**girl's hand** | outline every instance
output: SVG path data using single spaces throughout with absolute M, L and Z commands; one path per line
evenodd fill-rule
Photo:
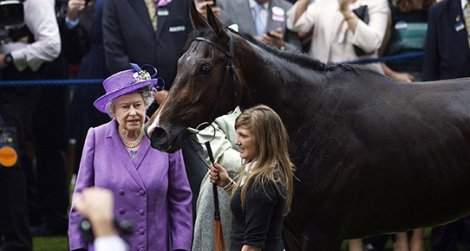
M 218 186 L 223 187 L 230 183 L 230 179 L 228 173 L 225 168 L 217 163 L 215 163 L 214 166 L 211 167 L 209 174 L 211 183 L 215 184 Z

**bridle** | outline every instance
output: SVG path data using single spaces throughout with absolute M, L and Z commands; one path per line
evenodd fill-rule
M 216 113 L 219 106 L 220 100 L 222 100 L 222 95 L 227 85 L 229 85 L 233 89 L 234 99 L 234 106 L 235 108 L 238 104 L 237 96 L 238 98 L 238 93 L 235 87 L 234 74 L 234 66 L 233 64 L 234 52 L 233 38 L 229 28 L 227 33 L 229 40 L 229 49 L 228 51 L 220 45 L 206 38 L 202 37 L 197 37 L 193 40 L 205 42 L 211 45 L 217 49 L 225 55 L 227 59 L 227 64 L 226 64 L 224 76 L 222 84 L 220 86 L 216 102 L 209 118 L 209 122 L 215 120 Z

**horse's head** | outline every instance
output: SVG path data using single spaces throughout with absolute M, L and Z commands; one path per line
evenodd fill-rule
M 235 68 L 236 60 L 234 56 L 234 40 L 240 37 L 225 29 L 223 25 L 208 8 L 207 20 L 197 11 L 193 3 L 190 14 L 192 22 L 195 29 L 188 40 L 185 52 L 178 61 L 177 75 L 166 100 L 155 113 L 147 124 L 146 131 L 151 140 L 153 147 L 164 151 L 172 152 L 180 148 L 182 140 L 189 132 L 188 127 L 197 128 L 202 122 L 212 122 L 216 117 L 227 113 L 235 108 L 240 103 L 243 81 Z

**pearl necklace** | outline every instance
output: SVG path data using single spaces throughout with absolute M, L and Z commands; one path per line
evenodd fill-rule
M 141 130 L 139 135 L 136 140 L 132 141 L 127 140 L 127 138 L 124 134 L 123 131 L 120 131 L 120 136 L 121 140 L 126 147 L 129 148 L 134 148 L 140 144 L 143 138 L 144 132 L 143 134 L 143 130 Z

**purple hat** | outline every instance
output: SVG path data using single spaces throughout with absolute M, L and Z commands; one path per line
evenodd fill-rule
M 155 74 L 151 76 L 149 72 L 145 70 L 142 70 L 139 66 L 135 64 L 130 64 L 134 69 L 125 70 L 114 74 L 103 81 L 103 86 L 106 92 L 107 93 L 100 97 L 94 102 L 94 106 L 101 112 L 106 113 L 106 105 L 113 100 L 120 96 L 127 94 L 136 92 L 141 88 L 149 86 L 154 86 L 158 84 L 158 80 L 152 77 L 156 75 L 157 71 L 154 67 Z

